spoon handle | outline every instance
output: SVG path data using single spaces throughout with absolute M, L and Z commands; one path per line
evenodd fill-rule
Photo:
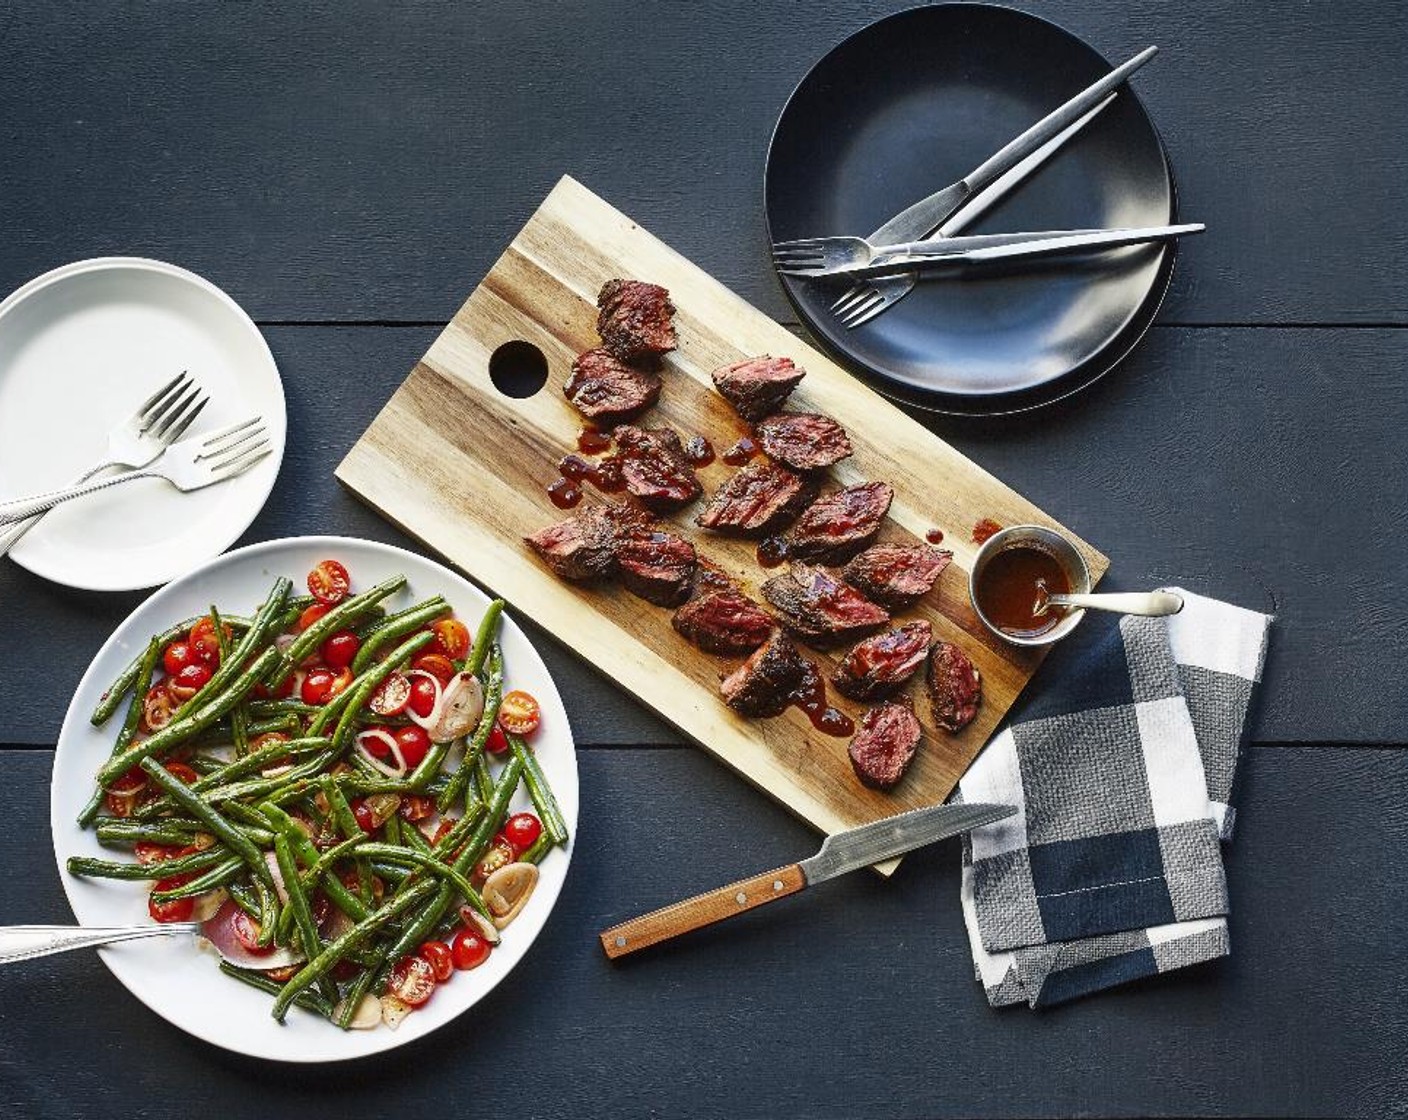
M 201 926 L 197 923 L 169 923 L 122 927 L 90 927 L 43 925 L 21 925 L 0 927 L 0 964 L 9 964 L 76 949 L 100 946 L 117 942 L 155 936 L 199 933 Z
M 1051 594 L 1048 599 L 1048 605 L 1082 609 L 1090 609 L 1134 615 L 1158 617 L 1176 614 L 1183 609 L 1184 601 L 1179 595 L 1169 592 L 1156 591 L 1133 593 L 1061 594 Z

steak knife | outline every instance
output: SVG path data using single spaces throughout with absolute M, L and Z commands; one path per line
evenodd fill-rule
M 807 887 L 908 852 L 944 838 L 1009 817 L 1016 812 L 1016 806 L 997 804 L 957 804 L 933 806 L 902 813 L 826 837 L 817 853 L 810 858 L 699 895 L 627 921 L 602 932 L 599 937 L 606 955 L 614 959 L 801 891 Z

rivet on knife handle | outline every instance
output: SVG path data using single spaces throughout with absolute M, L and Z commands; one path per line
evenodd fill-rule
M 614 959 L 757 907 L 802 890 L 808 883 L 799 865 L 791 864 L 766 873 L 719 888 L 627 921 L 602 932 L 600 938 L 607 956 Z

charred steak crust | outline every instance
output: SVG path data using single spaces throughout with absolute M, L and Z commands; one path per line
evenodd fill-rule
M 852 455 L 853 449 L 845 429 L 829 417 L 815 413 L 779 412 L 760 421 L 755 428 L 763 450 L 772 459 L 796 470 L 805 471 L 824 469 Z
M 932 628 L 927 621 L 919 620 L 866 638 L 851 648 L 833 672 L 832 682 L 843 695 L 858 700 L 872 700 L 891 693 L 902 685 L 923 665 L 932 639 Z
M 523 539 L 560 578 L 576 582 L 587 582 L 612 576 L 617 572 L 616 546 L 619 536 L 648 528 L 650 520 L 643 512 L 628 507 L 609 503 L 589 507 L 571 517 L 540 530 Z
M 699 526 L 721 533 L 746 536 L 763 535 L 780 527 L 816 495 L 815 483 L 784 467 L 760 461 L 742 468 L 721 485 L 695 520 Z
M 720 690 L 727 705 L 741 714 L 752 717 L 770 717 L 780 715 L 789 704 L 792 695 L 803 681 L 807 664 L 790 640 L 778 632 L 748 657 L 744 663 L 721 681 Z
M 692 466 L 686 458 L 678 435 L 670 428 L 643 429 L 632 425 L 620 425 L 613 432 L 622 478 L 628 491 L 644 505 L 656 512 L 672 512 L 691 502 L 703 492 Z
M 776 621 L 754 601 L 742 592 L 733 581 L 709 561 L 700 559 L 696 567 L 691 598 L 674 613 L 672 623 L 677 632 L 706 652 L 727 655 L 748 653 L 764 643 L 776 629 Z
M 927 670 L 927 685 L 935 723 L 949 732 L 958 732 L 975 718 L 981 699 L 981 684 L 978 671 L 963 651 L 951 643 L 940 640 L 936 642 L 930 654 Z
M 902 700 L 883 703 L 866 711 L 861 719 L 859 727 L 848 748 L 848 752 L 854 771 L 861 782 L 868 787 L 889 791 L 898 784 L 916 755 L 922 736 L 922 728 L 908 701 Z
M 880 544 L 870 547 L 850 560 L 843 569 L 845 579 L 873 600 L 893 610 L 909 606 L 931 590 L 940 575 L 952 559 L 951 551 L 935 549 L 925 544 L 901 545 Z
M 765 355 L 733 363 L 715 370 L 711 375 L 716 388 L 742 418 L 751 422 L 760 420 L 780 407 L 804 377 L 805 370 L 797 366 L 788 358 L 775 358 Z
M 862 595 L 824 567 L 793 563 L 787 573 L 769 579 L 762 586 L 763 596 L 780 613 L 780 621 L 788 631 L 814 645 L 821 646 L 841 643 L 882 626 L 890 620 L 888 612 Z
M 788 555 L 798 559 L 837 563 L 844 561 L 869 544 L 877 533 L 893 499 L 893 489 L 884 482 L 870 482 L 851 486 L 819 498 L 806 508 L 784 537 Z
M 677 341 L 672 319 L 675 309 L 665 288 L 644 282 L 617 278 L 607 281 L 599 291 L 597 329 L 607 350 L 626 363 L 653 358 L 676 349 Z
M 605 347 L 590 350 L 578 356 L 573 364 L 571 374 L 564 386 L 564 394 L 585 417 L 608 424 L 629 420 L 652 406 L 659 400 L 662 380 L 655 373 L 634 368 L 625 364 Z
M 694 546 L 677 535 L 656 529 L 641 529 L 617 536 L 614 550 L 622 584 L 628 591 L 657 606 L 674 607 L 685 602 L 690 596 L 697 558 Z

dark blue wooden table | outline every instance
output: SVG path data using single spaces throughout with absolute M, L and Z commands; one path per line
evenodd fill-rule
M 1408 215 L 1408 8 L 1369 1 L 1291 5 L 1060 0 L 1032 5 L 1118 59 L 1153 41 L 1165 51 L 1136 81 L 1173 157 L 1184 211 L 1210 227 L 1186 247 L 1160 323 L 1121 370 L 1075 401 L 1015 423 L 935 422 L 938 432 L 1112 555 L 1111 588 L 1173 581 L 1279 615 L 1246 768 L 1238 841 L 1230 851 L 1232 958 L 1041 1014 L 989 1011 L 973 981 L 957 903 L 957 851 L 951 844 L 913 857 L 891 883 L 863 875 L 616 968 L 604 961 L 593 933 L 613 919 L 809 851 L 809 832 L 543 637 L 541 645 L 568 699 L 580 747 L 584 813 L 571 879 L 548 928 L 509 983 L 429 1043 L 349 1068 L 283 1069 L 232 1057 L 178 1033 L 130 998 L 92 956 L 72 955 L 5 971 L 0 1009 L 0 1116 L 178 1116 L 202 1106 L 225 1116 L 382 1114 L 803 1116 L 1403 1114 L 1408 1111 L 1408 891 L 1399 858 L 1408 837 L 1407 631 Z M 261 324 L 285 378 L 292 434 L 278 489 L 245 541 L 324 531 L 409 543 L 337 487 L 330 470 L 557 177 L 569 172 L 783 322 L 790 313 L 766 265 L 759 187 L 769 130 L 792 84 L 833 43 L 899 3 L 753 1 L 715 4 L 384 5 L 4 6 L 0 16 L 0 291 L 70 259 L 114 253 L 149 255 L 191 267 L 226 288 Z M 141 596 L 72 593 L 3 564 L 0 568 L 0 819 L 5 820 L 0 912 L 8 922 L 69 920 L 50 852 L 47 793 L 53 742 L 72 686 L 104 638 Z

